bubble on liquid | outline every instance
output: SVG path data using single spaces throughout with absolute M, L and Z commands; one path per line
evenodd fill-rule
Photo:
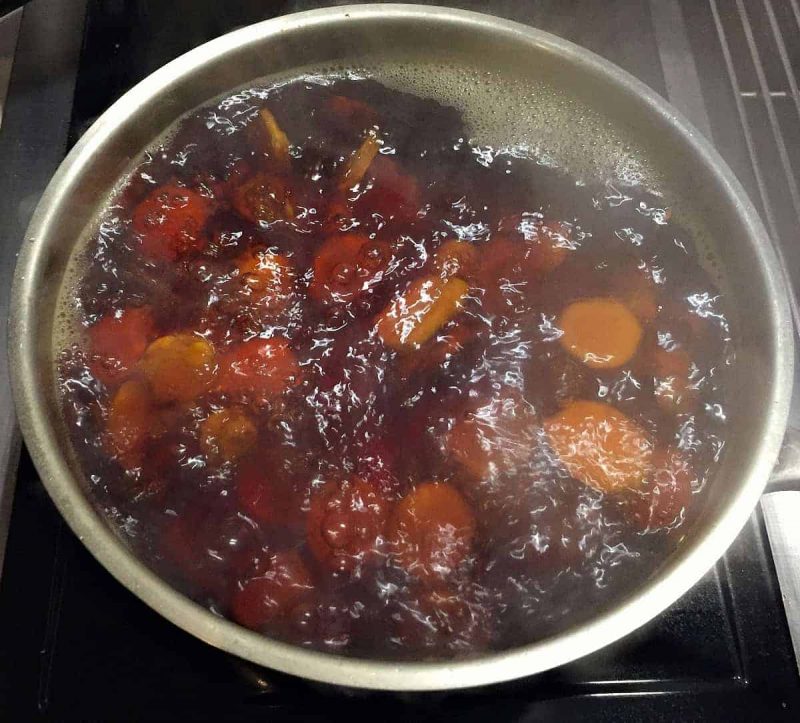
M 53 337 L 54 360 L 57 360 L 58 352 L 67 349 L 84 335 L 85 331 L 78 314 L 77 292 L 87 264 L 83 258 L 85 249 L 85 243 L 80 243 L 76 247 L 66 267 L 60 290 L 57 299 L 52 333 Z

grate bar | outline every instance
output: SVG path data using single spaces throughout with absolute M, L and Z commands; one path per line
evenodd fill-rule
M 677 0 L 649 0 L 649 5 L 654 33 L 667 93 L 668 100 L 684 113 L 707 138 L 712 139 L 713 135 L 703 96 L 697 67 L 688 42 L 688 36 L 683 15 Z
M 800 115 L 800 92 L 798 89 L 797 81 L 788 55 L 783 36 L 777 21 L 772 4 L 772 0 L 764 0 L 764 4 L 769 20 L 773 35 L 776 41 L 779 53 L 788 81 L 791 95 L 794 101 L 799 117 Z M 795 9 L 797 12 L 797 6 L 795 3 Z M 770 94 L 774 97 L 778 96 Z
M 752 132 L 742 97 L 741 90 L 736 73 L 730 48 L 720 15 L 716 0 L 709 0 L 709 3 L 720 44 L 726 68 L 733 91 L 733 96 L 739 117 L 747 149 L 765 216 L 768 229 L 773 242 L 773 247 L 780 261 L 789 293 L 792 310 L 796 327 L 800 329 L 800 311 L 797 300 L 792 292 L 792 281 L 788 273 L 788 267 L 781 247 L 778 242 L 779 236 L 773 206 L 768 194 L 756 153 Z
M 734 66 L 729 44 L 723 27 L 716 0 L 709 0 L 709 3 L 720 42 L 723 55 L 730 82 L 734 92 L 734 100 L 743 130 L 745 141 L 765 215 L 770 234 L 774 240 L 778 238 L 777 226 L 774 212 L 757 159 L 752 133 L 742 98 L 742 94 Z
M 773 98 L 785 98 L 789 97 L 794 93 L 783 91 L 770 91 L 769 96 Z M 761 94 L 760 91 L 742 91 L 741 93 L 742 97 L 751 98 L 755 98 L 760 97 Z
M 800 194 L 791 164 L 788 153 L 769 89 L 765 72 L 755 40 L 751 24 L 742 0 L 736 0 L 736 5 L 742 24 L 746 40 L 754 66 L 772 130 L 773 135 L 787 182 L 795 213 L 800 221 Z

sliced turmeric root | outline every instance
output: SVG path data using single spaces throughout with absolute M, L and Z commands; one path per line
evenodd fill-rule
M 263 108 L 259 111 L 259 115 L 266 133 L 269 145 L 269 150 L 272 158 L 278 166 L 288 166 L 290 161 L 289 150 L 290 143 L 288 138 L 277 122 L 273 114 L 267 108 Z
M 592 368 L 613 368 L 625 364 L 635 354 L 642 336 L 642 328 L 637 318 L 624 304 L 612 299 L 597 297 L 574 302 L 565 309 L 559 321 L 559 326 L 563 333 L 559 341 L 567 352 Z
M 571 476 L 589 486 L 605 492 L 635 489 L 642 485 L 652 466 L 653 444 L 646 432 L 634 421 L 612 406 L 604 403 L 584 400 L 578 400 L 568 405 L 558 413 L 545 420 L 544 427 L 550 444 Z
M 413 282 L 403 294 L 390 303 L 378 317 L 377 326 L 378 334 L 386 345 L 399 350 L 409 350 L 416 349 L 427 341 L 458 312 L 462 299 L 466 296 L 469 286 L 460 278 L 443 279 L 439 277 L 432 276 L 421 278 Z
M 358 184 L 362 181 L 370 165 L 379 151 L 381 144 L 377 137 L 374 133 L 370 132 L 366 137 L 359 148 L 353 154 L 348 163 L 339 184 L 339 188 L 343 191 L 349 189 Z

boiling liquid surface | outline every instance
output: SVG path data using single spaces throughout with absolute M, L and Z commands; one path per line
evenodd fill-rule
M 704 484 L 717 465 L 725 440 L 724 374 L 731 361 L 729 328 L 718 286 L 703 268 L 693 236 L 675 223 L 665 198 L 644 191 L 635 172 L 596 182 L 557 155 L 519 140 L 496 147 L 475 141 L 474 123 L 461 110 L 360 77 L 317 77 L 243 90 L 192 113 L 143 158 L 113 199 L 78 259 L 65 291 L 58 382 L 75 449 L 95 499 L 140 556 L 174 586 L 208 607 L 270 636 L 318 649 L 366 657 L 410 659 L 459 657 L 531 642 L 584 619 L 643 581 L 679 543 L 702 505 Z M 615 485 L 558 449 L 553 425 L 575 402 L 608 405 L 632 423 L 649 451 L 640 482 Z M 611 368 L 587 363 L 563 340 L 566 308 L 597 299 L 613 300 L 632 312 L 641 335 L 630 358 Z M 388 340 L 379 322 L 396 299 L 427 279 L 458 280 L 466 287 L 448 319 L 418 345 Z M 130 316 L 137 309 L 139 344 L 122 362 L 97 341 L 99 325 Z M 153 341 L 175 337 L 202 339 L 209 363 L 196 365 L 198 385 L 180 367 L 192 353 L 182 346 L 168 364 L 154 364 Z M 372 133 L 380 148 L 357 184 L 344 181 L 358 149 Z M 282 161 L 258 114 L 266 106 L 291 143 Z M 120 388 L 139 392 L 127 416 L 142 423 L 119 427 Z M 161 202 L 186 208 L 179 230 L 157 218 Z M 253 371 L 249 348 L 262 368 L 279 370 L 255 387 L 239 382 Z M 130 334 L 111 324 L 112 346 L 131 344 Z M 457 241 L 470 249 L 453 260 L 442 249 Z M 157 201 L 166 187 L 178 200 Z M 233 443 L 219 442 L 231 424 Z

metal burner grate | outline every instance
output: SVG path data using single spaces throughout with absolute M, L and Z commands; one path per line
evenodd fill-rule
M 800 245 L 797 238 L 797 229 L 800 222 L 800 188 L 797 181 L 800 168 L 800 94 L 797 81 L 800 67 L 800 7 L 797 0 L 749 2 L 742 0 L 709 0 L 709 4 L 754 176 L 765 220 L 786 268 L 795 277 L 789 280 L 795 291 L 793 310 L 796 322 L 800 327 L 800 315 L 796 295 L 800 270 Z
M 797 233 L 800 223 L 800 95 L 798 87 L 800 72 L 800 0 L 707 0 L 724 66 L 722 77 L 726 77 L 752 175 L 754 198 L 761 205 L 763 216 L 784 266 L 790 288 L 794 291 L 792 307 L 796 328 L 800 333 L 800 308 L 796 297 L 800 288 L 800 240 Z M 779 490 L 762 498 L 762 508 L 798 664 L 800 669 L 800 577 L 797 573 L 797 556 L 800 552 L 800 539 L 797 534 L 796 513 L 800 506 L 800 434 L 796 429 L 787 435 L 779 483 L 770 488 Z M 800 376 L 796 376 L 793 411 L 790 425 L 800 429 Z

